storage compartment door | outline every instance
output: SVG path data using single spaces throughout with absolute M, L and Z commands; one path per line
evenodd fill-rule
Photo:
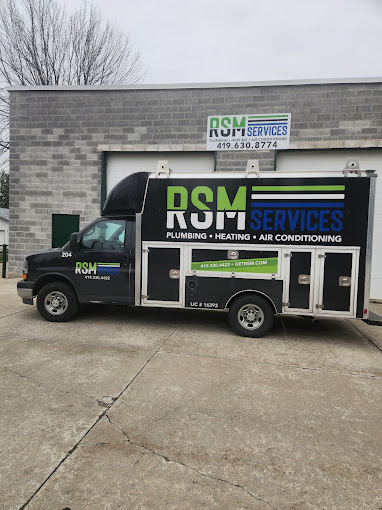
M 330 250 L 320 250 L 318 254 L 320 277 L 320 282 L 319 297 L 317 307 L 318 314 L 353 316 L 355 314 L 357 291 L 358 270 L 359 250 L 353 250 L 340 251 Z
M 149 246 L 144 252 L 144 267 L 143 304 L 167 304 L 169 305 L 180 304 L 181 300 L 180 298 L 181 250 L 179 247 L 157 247 Z
M 284 253 L 284 257 L 289 261 L 289 265 L 287 262 L 287 272 L 285 280 L 284 311 L 286 313 L 290 312 L 311 313 L 313 310 L 313 287 L 312 276 L 314 273 L 314 260 L 313 251 L 309 250 L 288 250 Z

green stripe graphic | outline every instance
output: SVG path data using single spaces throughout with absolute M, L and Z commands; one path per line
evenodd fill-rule
M 252 186 L 252 191 L 345 191 L 345 185 L 309 185 L 307 186 Z
M 222 272 L 226 271 L 230 272 L 232 271 L 246 273 L 257 273 L 268 274 L 277 273 L 278 267 L 278 257 L 272 257 L 274 258 L 258 259 L 223 260 L 198 262 L 192 262 L 191 266 L 191 270 L 202 271 L 217 271 Z
M 248 116 L 248 118 L 253 119 L 273 118 L 288 118 L 288 115 L 257 115 L 255 116 Z

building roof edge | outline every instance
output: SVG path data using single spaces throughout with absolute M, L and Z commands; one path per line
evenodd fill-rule
M 36 91 L 95 91 L 118 90 L 154 90 L 191 89 L 237 88 L 279 86 L 313 85 L 330 84 L 345 84 L 368 83 L 382 83 L 382 77 L 363 77 L 359 78 L 345 78 L 311 79 L 282 80 L 266 81 L 240 82 L 222 82 L 200 83 L 141 84 L 125 85 L 54 85 L 24 86 L 11 86 L 6 89 L 11 92 Z

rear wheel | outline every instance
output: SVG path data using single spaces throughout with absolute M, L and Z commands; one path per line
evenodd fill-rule
M 37 307 L 40 314 L 43 318 L 49 321 L 60 322 L 65 322 L 70 320 L 74 316 L 78 309 L 78 302 L 76 294 L 70 286 L 60 281 L 56 281 L 48 284 L 41 288 L 37 297 Z
M 264 336 L 272 327 L 274 319 L 274 310 L 268 301 L 259 295 L 253 294 L 249 294 L 247 295 L 239 296 L 231 304 L 228 315 L 230 324 L 233 330 L 241 336 L 250 337 L 254 338 Z

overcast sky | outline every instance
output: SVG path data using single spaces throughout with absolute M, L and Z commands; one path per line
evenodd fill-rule
M 163 0 L 93 0 L 107 18 L 115 22 L 130 35 L 135 45 L 141 52 L 147 71 L 145 83 L 177 83 L 275 80 L 309 78 L 382 77 L 382 0 Z M 78 6 L 78 0 L 65 0 L 70 10 Z

